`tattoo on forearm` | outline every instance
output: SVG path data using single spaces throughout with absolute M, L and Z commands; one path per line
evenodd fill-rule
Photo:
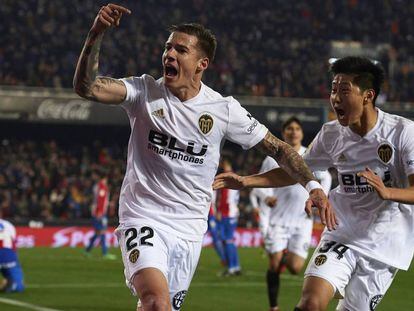
M 304 186 L 310 181 L 315 179 L 312 173 L 302 158 L 291 146 L 272 135 L 269 131 L 259 146 L 260 149 L 263 153 L 272 157 L 277 161 L 281 168 L 287 172 L 290 176 Z
M 99 60 L 99 55 L 103 34 L 98 34 L 94 32 L 90 32 L 87 38 L 83 49 L 80 56 L 77 66 L 75 74 L 74 83 L 75 88 L 85 97 L 92 100 L 97 100 L 93 94 L 93 88 L 98 81 L 95 81 L 98 70 Z

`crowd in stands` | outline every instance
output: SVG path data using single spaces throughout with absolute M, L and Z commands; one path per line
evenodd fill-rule
M 116 216 L 116 209 L 119 189 L 123 179 L 125 161 L 124 150 L 113 146 L 109 147 L 103 146 L 97 141 L 90 145 L 80 145 L 60 146 L 54 141 L 11 141 L 4 139 L 0 146 L 0 207 L 5 218 L 45 220 L 45 221 L 75 219 L 89 217 L 93 199 L 93 186 L 102 174 L 108 174 L 110 187 L 112 192 L 109 215 Z
M 126 146 L 121 147 L 113 144 L 107 145 L 99 141 L 88 144 L 65 144 L 52 140 L 11 140 L 3 139 L 0 143 L 0 208 L 5 218 L 24 222 L 31 220 L 48 222 L 75 221 L 89 218 L 91 206 L 93 202 L 93 186 L 102 174 L 107 174 L 110 192 L 109 216 L 116 223 L 120 187 L 122 183 L 126 164 Z M 255 173 L 259 170 L 263 157 L 253 150 L 249 152 L 240 152 L 234 146 L 226 145 L 225 154 L 232 157 L 235 171 L 245 174 Z M 241 213 L 240 220 L 240 226 L 255 226 L 253 212 L 250 205 L 247 191 L 243 191 L 241 195 L 240 208 Z
M 166 29 L 169 25 L 185 21 L 200 22 L 213 30 L 217 36 L 219 45 L 216 59 L 206 77 L 206 83 L 225 94 L 279 96 L 317 98 L 326 97 L 329 89 L 328 66 L 327 60 L 330 56 L 330 45 L 332 40 L 351 40 L 372 44 L 389 44 L 389 48 L 378 57 L 385 67 L 388 77 L 385 89 L 389 101 L 414 101 L 414 36 L 414 2 L 406 0 L 382 0 L 378 1 L 344 0 L 288 1 L 247 0 L 148 0 L 144 1 L 119 1 L 133 11 L 133 15 L 123 18 L 119 28 L 105 35 L 100 66 L 100 74 L 117 77 L 149 73 L 155 76 L 160 76 L 162 48 L 168 33 Z M 75 65 L 88 30 L 100 6 L 107 2 L 92 0 L 53 1 L 39 0 L 3 1 L 0 7 L 0 85 L 18 85 L 60 87 L 71 87 Z

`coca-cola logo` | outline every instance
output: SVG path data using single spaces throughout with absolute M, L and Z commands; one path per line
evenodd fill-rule
M 80 100 L 70 100 L 65 103 L 57 102 L 53 99 L 47 99 L 42 101 L 37 110 L 37 117 L 40 119 L 52 119 L 75 120 L 84 121 L 89 119 L 91 113 L 91 109 L 92 103 Z

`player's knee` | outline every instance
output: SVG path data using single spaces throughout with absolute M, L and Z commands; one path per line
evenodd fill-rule
M 293 274 L 296 275 L 300 273 L 303 267 L 303 264 L 299 263 L 294 263 L 290 265 L 288 265 L 288 267 L 289 271 Z
M 169 298 L 164 297 L 153 294 L 146 294 L 141 297 L 140 297 L 143 309 L 146 311 L 167 311 L 171 310 L 170 304 L 169 302 Z
M 273 272 L 278 272 L 278 271 L 280 267 L 281 261 L 276 258 L 272 257 L 270 257 L 269 264 L 269 270 Z

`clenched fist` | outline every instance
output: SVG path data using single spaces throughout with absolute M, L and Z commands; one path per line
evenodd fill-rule
M 130 10 L 122 6 L 111 3 L 103 7 L 102 6 L 95 19 L 91 30 L 98 34 L 102 33 L 107 29 L 112 26 L 119 26 L 120 20 L 123 14 L 131 14 Z

